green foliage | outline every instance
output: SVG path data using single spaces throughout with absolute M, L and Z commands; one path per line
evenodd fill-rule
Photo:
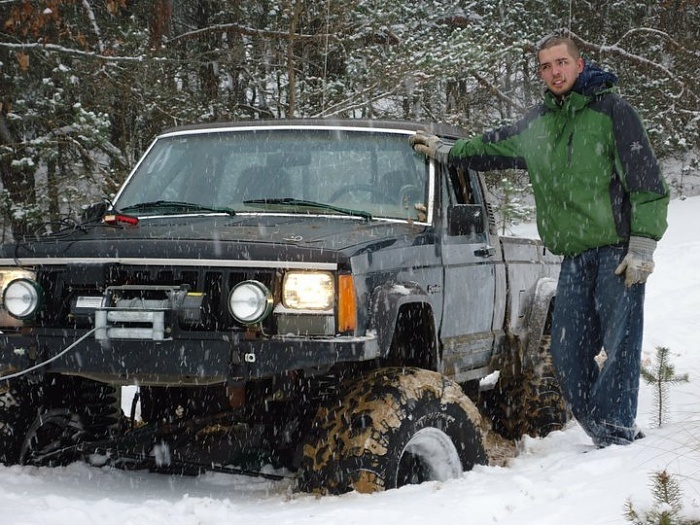
M 682 515 L 682 490 L 680 484 L 673 475 L 664 470 L 651 474 L 651 490 L 653 498 L 653 503 L 650 510 L 642 512 L 635 508 L 630 498 L 626 503 L 624 509 L 624 515 L 627 521 L 636 525 L 699 525 L 700 521 L 684 519 Z M 674 366 L 669 359 L 670 350 L 666 347 L 658 346 L 656 350 L 655 362 L 651 368 L 643 366 L 641 370 L 643 380 L 655 388 L 655 398 L 657 409 L 656 422 L 660 427 L 667 418 L 666 409 L 670 385 L 688 382 L 689 378 L 687 374 L 677 375 Z
M 674 476 L 665 471 L 653 472 L 651 487 L 653 502 L 652 508 L 648 511 L 639 513 L 629 498 L 625 504 L 624 515 L 627 521 L 636 525 L 698 525 L 698 520 L 687 520 L 682 517 L 682 489 Z
M 491 190 L 495 198 L 495 202 L 494 209 L 499 217 L 501 234 L 505 235 L 511 225 L 532 220 L 535 214 L 535 206 L 528 201 L 527 197 L 531 196 L 529 184 L 524 183 L 518 178 L 518 174 L 511 170 L 504 172 L 499 172 L 501 178 L 499 183 L 495 188 Z
M 645 383 L 654 387 L 656 409 L 656 425 L 661 426 L 667 419 L 668 415 L 666 409 L 668 403 L 669 389 L 671 385 L 688 382 L 689 378 L 688 374 L 676 375 L 675 371 L 675 367 L 669 360 L 669 356 L 670 350 L 666 347 L 658 346 L 656 350 L 655 362 L 653 368 L 641 366 L 641 374 Z

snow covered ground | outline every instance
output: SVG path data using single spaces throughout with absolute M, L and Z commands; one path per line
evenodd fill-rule
M 543 439 L 527 439 L 521 443 L 519 456 L 507 468 L 479 467 L 450 482 L 424 484 L 373 495 L 352 494 L 320 498 L 295 492 L 291 481 L 277 482 L 218 474 L 187 478 L 97 468 L 76 464 L 63 468 L 0 467 L 0 522 L 4 525 L 117 525 L 210 525 L 228 523 L 276 524 L 345 524 L 380 525 L 401 524 L 553 524 L 582 525 L 627 523 L 623 516 L 625 502 L 630 498 L 639 512 L 651 509 L 650 474 L 664 469 L 676 477 L 683 491 L 683 517 L 700 520 L 700 295 L 700 196 L 671 202 L 669 228 L 656 253 L 657 268 L 647 287 L 644 357 L 647 365 L 653 364 L 656 346 L 668 346 L 677 374 L 689 374 L 690 382 L 670 387 L 668 421 L 661 427 L 654 426 L 654 390 L 646 385 L 642 388 L 638 421 L 648 436 L 630 446 L 595 450 L 576 423 Z

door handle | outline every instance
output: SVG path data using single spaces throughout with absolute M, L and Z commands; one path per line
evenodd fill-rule
M 486 258 L 494 256 L 496 250 L 494 246 L 488 245 L 486 245 L 474 251 L 474 255 L 479 257 L 483 257 Z

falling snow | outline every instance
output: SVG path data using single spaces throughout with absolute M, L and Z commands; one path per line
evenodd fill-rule
M 526 438 L 520 445 L 520 455 L 507 467 L 478 467 L 456 480 L 407 487 L 374 495 L 347 494 L 335 497 L 317 497 L 295 492 L 293 480 L 273 481 L 209 473 L 196 477 L 178 477 L 74 464 L 64 468 L 0 467 L 0 524 L 85 525 L 97 523 L 108 525 L 212 525 L 225 523 L 284 524 L 361 524 L 365 525 L 414 524 L 565 524 L 569 525 L 624 524 L 624 504 L 629 498 L 639 512 L 651 509 L 650 475 L 664 469 L 678 479 L 683 492 L 683 517 L 700 520 L 700 418 L 697 413 L 700 390 L 700 360 L 698 326 L 700 307 L 700 233 L 695 226 L 700 222 L 700 196 L 671 202 L 668 232 L 657 248 L 655 269 L 647 288 L 644 360 L 652 363 L 657 345 L 669 347 L 677 373 L 689 374 L 690 382 L 673 386 L 670 391 L 668 422 L 660 428 L 653 426 L 654 396 L 650 386 L 642 386 L 638 422 L 644 429 L 647 437 L 627 447 L 613 446 L 598 451 L 575 423 L 542 439 Z M 532 232 L 531 225 L 523 225 L 522 231 Z

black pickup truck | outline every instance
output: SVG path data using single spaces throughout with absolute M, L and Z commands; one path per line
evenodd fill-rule
M 496 461 L 503 442 L 560 428 L 568 417 L 548 359 L 548 326 L 560 261 L 532 239 L 498 237 L 481 174 L 441 166 L 413 151 L 407 138 L 422 128 L 451 142 L 460 131 L 439 125 L 355 120 L 279 120 L 183 127 L 158 135 L 113 200 L 88 207 L 81 218 L 62 230 L 0 246 L 0 462 L 54 466 L 81 459 L 92 463 L 192 473 L 207 469 L 260 475 L 262 464 L 299 479 L 301 490 L 332 492 L 382 490 L 420 481 L 455 478 L 476 464 Z M 124 411 L 120 396 L 127 384 L 139 387 Z

